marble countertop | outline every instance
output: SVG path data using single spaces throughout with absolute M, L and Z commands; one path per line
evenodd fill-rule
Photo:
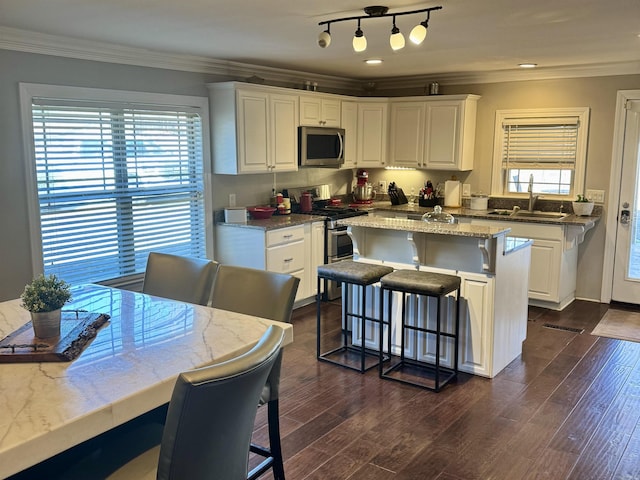
M 235 223 L 219 222 L 215 224 L 218 226 L 233 227 L 266 230 L 271 230 L 306 224 L 314 222 L 323 221 L 325 217 L 305 214 L 291 214 L 289 215 L 274 215 L 267 219 L 253 220 L 255 219 L 248 219 L 246 223 Z
M 85 285 L 72 288 L 73 299 L 65 308 L 110 314 L 110 321 L 99 330 L 96 337 L 76 360 L 68 362 L 0 364 L 0 479 L 11 475 L 168 402 L 176 379 L 180 372 L 204 366 L 239 355 L 252 347 L 271 324 L 278 324 L 285 329 L 285 345 L 293 341 L 292 325 L 240 314 L 97 285 Z M 0 338 L 4 337 L 30 320 L 29 313 L 20 306 L 18 299 L 0 303 Z
M 359 216 L 339 220 L 337 224 L 355 227 L 363 227 L 375 229 L 398 230 L 410 232 L 417 232 L 431 234 L 469 237 L 489 239 L 499 237 L 505 235 L 510 232 L 510 228 L 466 224 L 430 223 L 419 220 L 414 220 L 398 218 L 391 218 L 371 216 Z
M 579 216 L 571 214 L 563 218 L 556 219 L 550 218 L 537 218 L 490 214 L 497 209 L 492 208 L 485 210 L 473 210 L 469 208 L 459 207 L 461 208 L 443 207 L 443 212 L 449 213 L 455 217 L 467 217 L 488 219 L 498 221 L 539 223 L 569 225 L 591 226 L 599 220 L 600 216 Z M 433 211 L 433 207 L 422 207 L 417 204 L 413 205 L 406 204 L 400 205 L 393 205 L 387 201 L 382 201 L 372 203 L 370 210 L 376 210 L 393 212 L 398 213 L 405 213 L 409 215 L 421 215 L 425 213 Z

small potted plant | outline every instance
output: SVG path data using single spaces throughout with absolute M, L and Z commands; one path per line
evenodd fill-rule
M 591 215 L 594 207 L 594 203 L 584 196 L 585 195 L 577 195 L 577 200 L 573 201 L 572 204 L 574 214 L 580 216 L 587 216 Z
M 71 297 L 71 293 L 69 284 L 53 275 L 46 276 L 40 273 L 30 284 L 26 285 L 24 290 L 21 296 L 22 302 L 21 306 L 31 313 L 32 323 L 36 337 L 43 338 L 55 337 L 60 335 L 61 310 L 64 305 Z

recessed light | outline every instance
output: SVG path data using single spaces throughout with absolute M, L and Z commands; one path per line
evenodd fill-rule
M 537 66 L 537 64 L 533 63 L 523 63 L 519 64 L 519 67 L 524 68 L 536 68 Z
M 370 65 L 375 65 L 380 64 L 383 62 L 382 59 L 368 59 L 364 62 Z

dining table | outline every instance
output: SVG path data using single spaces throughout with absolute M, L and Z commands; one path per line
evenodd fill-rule
M 21 362 L 0 363 L 0 479 L 15 474 L 155 409 L 169 402 L 176 379 L 180 373 L 229 359 L 244 353 L 254 346 L 270 325 L 280 325 L 285 331 L 284 345 L 293 342 L 293 328 L 290 324 L 242 314 L 94 284 L 72 286 L 72 298 L 62 311 L 90 312 L 108 315 L 108 321 L 99 328 L 95 337 L 73 361 Z M 0 302 L 0 340 L 30 321 L 30 314 L 22 307 L 20 299 Z

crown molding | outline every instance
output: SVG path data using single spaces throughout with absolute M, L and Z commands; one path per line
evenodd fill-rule
M 423 88 L 431 82 L 437 82 L 441 85 L 456 85 L 556 79 L 640 74 L 640 61 L 598 64 L 480 72 L 461 72 L 395 77 L 356 79 L 244 63 L 183 54 L 176 54 L 47 34 L 0 26 L 0 49 L 87 60 L 217 75 L 225 80 L 252 81 L 258 80 L 268 84 L 301 88 L 310 77 L 321 84 L 323 89 L 347 92 L 368 92 L 377 96 L 384 96 L 383 91 L 416 88 Z
M 373 79 L 367 80 L 375 85 L 376 91 L 409 88 L 423 88 L 431 82 L 437 82 L 441 85 L 454 85 L 496 83 L 520 81 L 545 80 L 586 77 L 629 75 L 640 74 L 640 61 L 554 67 L 544 67 L 532 69 L 519 69 L 496 71 L 430 74 L 428 75 Z
M 119 45 L 47 34 L 0 26 L 0 49 L 103 62 L 202 73 L 220 76 L 227 80 L 245 81 L 258 78 L 266 83 L 293 86 L 302 88 L 306 80 L 312 79 L 322 84 L 324 88 L 340 90 L 359 90 L 361 82 L 346 78 L 301 71 L 270 67 L 231 61 L 214 59 L 208 57 L 180 54 L 175 54 Z

